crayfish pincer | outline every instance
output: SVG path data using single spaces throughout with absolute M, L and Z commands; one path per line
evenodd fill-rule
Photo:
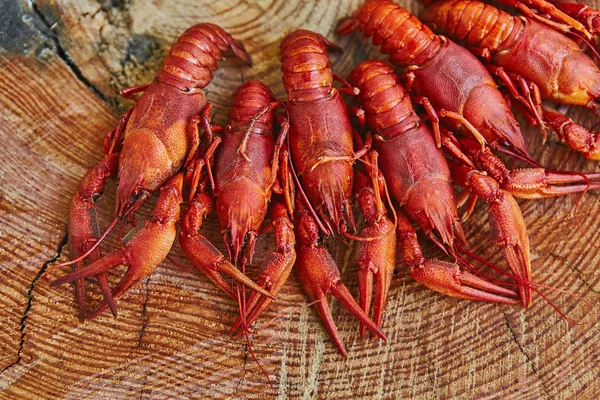
M 203 124 L 205 132 L 210 132 L 210 105 L 202 89 L 209 84 L 222 54 L 229 49 L 246 64 L 250 64 L 250 58 L 242 46 L 219 26 L 203 23 L 190 27 L 174 44 L 152 83 L 123 90 L 122 94 L 127 97 L 143 92 L 132 109 L 122 117 L 118 126 L 108 134 L 105 143 L 105 158 L 86 175 L 72 201 L 68 231 L 73 261 L 60 265 L 75 264 L 75 271 L 55 281 L 53 285 L 75 281 L 81 319 L 85 318 L 84 278 L 96 276 L 105 299 L 89 317 L 94 318 L 107 307 L 116 315 L 114 300 L 145 276 L 149 275 L 168 254 L 175 236 L 175 223 L 179 217 L 183 177 L 178 172 L 195 164 L 196 149 L 200 141 L 199 124 Z M 133 214 L 148 197 L 159 188 L 163 188 L 153 215 L 154 219 L 134 234 L 122 247 L 101 258 L 98 246 L 109 230 L 126 217 L 132 218 Z M 118 180 L 116 217 L 108 230 L 100 237 L 94 201 L 103 189 L 105 180 L 118 169 Z M 104 272 L 123 263 L 130 268 L 115 289 L 111 291 Z M 84 267 L 86 261 L 91 264 Z

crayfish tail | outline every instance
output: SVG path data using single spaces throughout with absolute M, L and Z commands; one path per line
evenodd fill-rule
M 250 57 L 241 43 L 237 41 L 227 32 L 222 28 L 214 24 L 206 23 L 200 23 L 189 28 L 181 35 L 171 49 L 169 54 L 165 59 L 156 77 L 158 81 L 168 83 L 182 90 L 193 88 L 203 88 L 209 84 L 213 77 L 212 72 L 217 69 L 217 61 L 223 60 L 223 53 L 229 49 L 241 60 L 248 65 L 252 65 Z
M 240 41 L 234 40 L 231 43 L 231 49 L 234 55 L 243 62 L 250 68 L 253 64 L 252 60 L 249 54 L 246 50 L 244 45 Z

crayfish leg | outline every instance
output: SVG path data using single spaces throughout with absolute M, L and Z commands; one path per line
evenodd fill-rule
M 461 269 L 457 264 L 436 260 L 424 259 L 414 228 L 404 213 L 398 212 L 398 218 L 397 233 L 399 245 L 402 250 L 402 258 L 405 265 L 409 268 L 411 276 L 417 281 L 431 289 L 449 296 L 473 300 L 512 304 L 517 304 L 516 293 L 510 290 L 487 281 Z
M 544 120 L 548 123 L 561 139 L 564 142 L 575 151 L 581 152 L 584 157 L 593 160 L 600 160 L 600 135 L 597 133 L 593 134 L 583 127 L 577 124 L 570 118 L 559 112 L 552 110 L 544 109 Z
M 512 273 L 512 277 L 517 281 L 522 304 L 525 308 L 531 304 L 531 265 L 529 245 L 529 241 L 524 220 L 520 209 L 513 196 L 508 192 L 500 188 L 498 183 L 495 179 L 476 170 L 465 168 L 452 169 L 453 179 L 488 203 L 488 217 L 492 236 L 495 242 L 501 249 L 504 258 Z
M 276 296 L 285 283 L 296 260 L 295 241 L 295 237 L 292 223 L 288 216 L 285 204 L 279 200 L 273 203 L 272 219 L 272 223 L 276 238 L 277 246 L 277 251 L 268 257 L 264 267 L 257 280 L 257 283 Z M 244 330 L 260 317 L 261 313 L 268 307 L 272 300 L 263 296 L 260 292 L 253 291 L 248 298 L 245 319 L 241 316 L 238 317 L 231 330 L 231 334 L 237 337 L 242 334 Z M 241 326 L 245 323 L 246 326 Z
M 175 223 L 179 220 L 180 208 L 182 197 L 183 176 L 181 172 L 169 180 L 162 188 L 153 213 L 153 221 L 149 221 L 128 240 L 119 250 L 115 250 L 85 267 L 72 272 L 52 282 L 50 286 L 54 286 L 84 278 L 95 276 L 99 277 L 98 281 L 102 289 L 105 299 L 92 314 L 92 319 L 108 307 L 115 313 L 114 300 L 129 289 L 143 278 L 151 274 L 154 270 L 168 255 L 176 235 Z M 108 289 L 108 282 L 101 275 L 119 265 L 128 265 L 128 270 L 112 293 Z

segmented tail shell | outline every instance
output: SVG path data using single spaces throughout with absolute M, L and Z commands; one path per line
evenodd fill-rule
M 276 100 L 271 91 L 260 81 L 248 81 L 241 86 L 234 92 L 229 115 L 230 117 L 230 126 L 232 131 L 241 131 L 246 129 L 255 115 L 265 108 L 265 106 Z M 272 131 L 274 116 L 274 109 L 263 114 L 254 124 L 255 132 L 264 134 Z
M 468 45 L 487 49 L 493 52 L 501 51 L 512 48 L 521 35 L 526 24 L 522 19 L 511 15 L 494 7 L 478 1 L 468 0 L 451 0 L 434 3 L 422 13 L 421 19 L 435 31 L 453 38 L 458 41 L 465 41 Z
M 236 56 L 250 65 L 250 59 L 242 44 L 233 39 L 230 34 L 218 26 L 210 23 L 201 23 L 187 29 L 178 39 L 169 52 L 156 76 L 157 81 L 175 86 L 181 90 L 189 90 L 195 88 L 203 88 L 208 85 L 213 78 L 212 71 L 217 70 L 217 61 L 224 59 L 222 53 L 230 48 Z
M 329 58 L 327 52 L 327 46 L 335 46 L 321 35 L 307 30 L 298 30 L 287 35 L 281 43 L 281 57 L 283 77 L 283 83 L 290 100 L 310 100 L 322 97 L 328 96 L 333 85 L 333 75 Z
M 357 25 L 356 28 L 363 32 L 365 37 L 372 37 L 373 45 L 381 45 L 380 52 L 390 55 L 390 62 L 403 68 L 412 65 L 423 66 L 439 52 L 443 45 L 441 38 L 436 35 L 426 26 L 406 9 L 388 0 L 375 0 L 367 2 L 353 14 Z
M 421 122 L 419 118 L 414 111 L 410 98 L 405 91 L 394 72 L 393 68 L 388 63 L 378 60 L 369 60 L 361 63 L 352 71 L 348 78 L 349 83 L 360 89 L 359 99 L 362 108 L 365 112 L 368 125 L 378 134 L 386 138 L 392 136 L 396 132 L 402 131 L 405 129 L 395 129 Z

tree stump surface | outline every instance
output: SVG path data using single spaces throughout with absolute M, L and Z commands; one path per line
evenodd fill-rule
M 585 300 L 547 289 L 542 290 L 571 319 L 588 323 L 571 326 L 538 295 L 529 309 L 464 301 L 441 296 L 414 282 L 399 260 L 382 328 L 389 340 L 360 340 L 356 320 L 332 300 L 334 317 L 350 356 L 340 357 L 310 306 L 294 273 L 259 325 L 264 328 L 251 338 L 254 352 L 273 381 L 273 390 L 249 354 L 244 340 L 230 338 L 228 332 L 237 312 L 236 305 L 201 274 L 178 269 L 167 261 L 117 302 L 120 313 L 116 320 L 107 311 L 94 321 L 79 322 L 72 286 L 49 287 L 49 282 L 66 272 L 55 270 L 45 273 L 52 264 L 67 260 L 66 225 L 70 200 L 85 172 L 101 158 L 103 138 L 131 103 L 118 97 L 118 88 L 150 82 L 172 43 L 187 27 L 202 21 L 219 24 L 244 43 L 255 64 L 248 68 L 224 60 L 207 90 L 216 123 L 225 124 L 231 94 L 244 80 L 261 79 L 283 100 L 278 43 L 288 33 L 299 28 L 313 29 L 344 47 L 344 54 L 331 56 L 334 70 L 345 77 L 355 64 L 370 57 L 385 58 L 360 36 L 336 37 L 336 22 L 352 13 L 363 0 L 331 2 L 305 1 L 125 1 L 39 1 L 9 0 L 0 3 L 0 239 L 0 398 L 277 398 L 281 399 L 338 398 L 594 398 L 600 394 L 598 302 L 600 298 L 599 242 L 600 203 L 596 194 L 539 201 L 519 201 L 529 230 L 534 281 L 571 292 Z M 521 121 L 528 146 L 536 159 L 553 168 L 598 172 L 600 164 L 572 154 L 554 135 L 542 146 L 539 133 Z M 473 216 L 464 224 L 472 250 L 496 263 L 503 263 L 489 235 L 485 206 L 479 203 Z M 327 242 L 353 295 L 358 295 L 354 246 L 332 239 Z M 103 227 L 113 218 L 115 185 L 113 181 L 98 203 Z M 258 240 L 255 265 L 259 265 L 275 247 L 271 232 Z M 215 217 L 208 218 L 203 231 L 220 249 L 224 249 Z M 569 113 L 579 122 L 594 125 L 586 111 L 570 109 Z M 189 265 L 176 243 L 171 254 L 177 264 Z M 445 257 L 425 241 L 421 241 L 428 257 Z M 153 203 L 147 203 L 138 215 L 138 223 L 150 215 Z M 422 7 L 413 0 L 402 5 L 417 13 Z M 87 283 L 97 302 L 100 296 L 94 284 Z M 277 317 L 274 323 L 266 326 L 264 321 Z M 115 244 L 113 235 L 105 249 Z

